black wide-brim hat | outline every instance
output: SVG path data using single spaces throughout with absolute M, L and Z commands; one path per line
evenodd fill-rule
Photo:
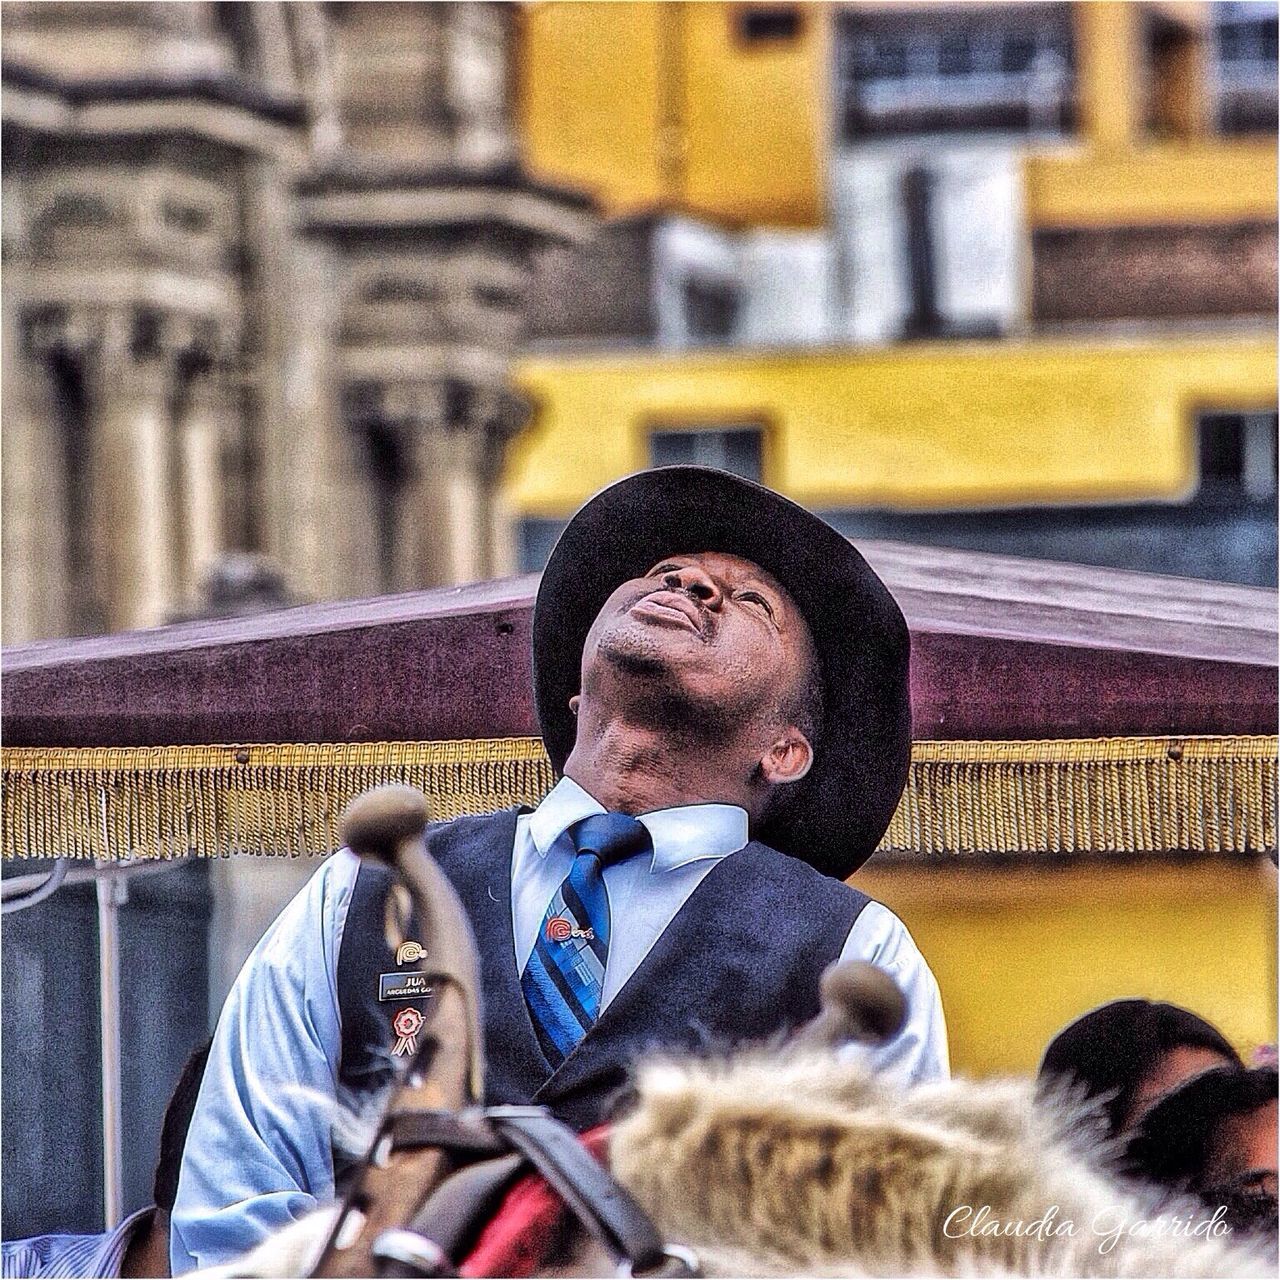
M 674 466 L 645 471 L 611 485 L 588 502 L 563 530 L 543 573 L 534 608 L 532 642 L 535 703 L 546 749 L 558 774 L 574 746 L 577 725 L 568 702 L 579 691 L 582 654 L 588 632 L 605 601 L 622 582 L 645 575 L 664 555 L 722 552 L 750 560 L 771 574 L 790 594 L 809 626 L 822 671 L 825 707 L 812 767 L 776 817 L 762 822 L 753 837 L 836 878 L 847 878 L 871 856 L 890 822 L 906 781 L 910 752 L 909 631 L 895 599 L 856 549 L 827 523 L 767 488 L 713 468 Z

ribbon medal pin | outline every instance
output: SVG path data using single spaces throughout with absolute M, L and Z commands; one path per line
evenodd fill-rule
M 398 1012 L 392 1022 L 392 1028 L 398 1038 L 392 1051 L 393 1056 L 408 1056 L 414 1053 L 417 1047 L 416 1037 L 424 1022 L 423 1015 L 417 1010 L 411 1007 L 405 1007 Z

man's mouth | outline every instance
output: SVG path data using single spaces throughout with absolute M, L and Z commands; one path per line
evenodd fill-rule
M 667 589 L 661 589 L 644 596 L 629 607 L 628 612 L 659 624 L 686 628 L 701 636 L 706 630 L 705 621 L 701 610 L 687 594 Z

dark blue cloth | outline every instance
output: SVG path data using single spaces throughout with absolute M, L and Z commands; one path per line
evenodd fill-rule
M 864 894 L 756 841 L 722 859 L 697 887 L 632 976 L 562 1063 L 551 1064 L 539 1042 L 517 973 L 512 926 L 510 872 L 518 811 L 460 819 L 432 830 L 429 847 L 467 908 L 480 955 L 486 1042 L 486 1102 L 496 1104 L 543 1104 L 576 1129 L 585 1129 L 607 1118 L 635 1063 L 652 1050 L 714 1051 L 766 1039 L 806 1022 L 819 1011 L 819 976 L 839 957 L 854 921 L 869 900 Z M 383 936 L 383 906 L 390 879 L 385 868 L 362 864 L 345 927 L 337 974 L 342 1024 L 341 1085 L 364 1081 L 386 1068 L 391 1016 L 402 1004 L 378 1003 L 378 976 L 397 967 Z

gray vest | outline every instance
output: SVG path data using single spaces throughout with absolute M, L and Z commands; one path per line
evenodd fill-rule
M 510 873 L 518 809 L 492 815 L 462 818 L 431 830 L 428 845 L 467 908 L 480 955 L 487 1062 L 487 1104 L 540 1104 L 580 1131 L 604 1120 L 624 1093 L 630 1068 L 651 1049 L 717 1053 L 739 1044 L 766 1040 L 806 1022 L 819 1011 L 819 976 L 838 957 L 867 896 L 755 841 L 719 862 L 703 879 L 634 973 L 567 1059 L 554 1071 L 542 1053 L 522 993 L 514 953 Z M 358 874 L 338 961 L 338 993 L 343 1024 L 339 1082 L 348 1089 L 373 1088 L 389 1079 L 393 1016 L 404 1007 L 426 1008 L 389 975 L 410 972 L 416 964 L 397 966 L 383 936 L 383 908 L 390 879 L 387 870 L 365 863 Z

